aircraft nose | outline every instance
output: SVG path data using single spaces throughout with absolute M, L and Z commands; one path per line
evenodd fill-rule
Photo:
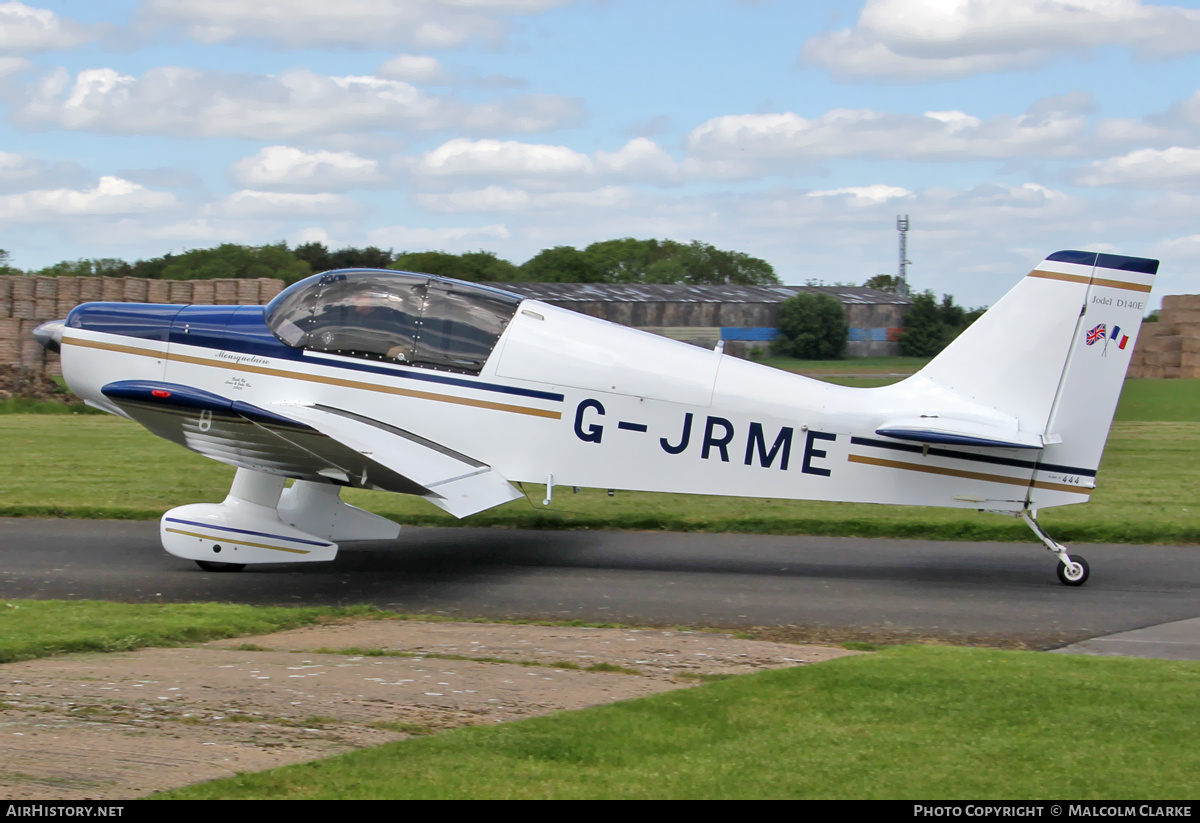
M 66 320 L 54 320 L 39 325 L 33 332 L 34 338 L 47 350 L 54 353 L 60 353 L 64 329 L 66 324 Z

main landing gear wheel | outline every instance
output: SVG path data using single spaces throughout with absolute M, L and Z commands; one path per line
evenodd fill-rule
M 1086 560 L 1078 554 L 1070 554 L 1071 562 L 1070 566 L 1060 561 L 1057 566 L 1057 574 L 1059 581 L 1068 586 L 1080 586 L 1084 584 L 1090 575 L 1090 568 Z
M 200 560 L 196 560 L 197 565 L 204 571 L 220 573 L 227 572 L 241 572 L 246 566 L 246 564 L 230 563 Z

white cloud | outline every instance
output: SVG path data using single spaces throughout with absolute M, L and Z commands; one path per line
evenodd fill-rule
M 414 196 L 414 202 L 422 208 L 438 213 L 472 213 L 503 212 L 507 213 L 542 212 L 562 209 L 611 210 L 629 207 L 639 199 L 639 191 L 628 187 L 609 186 L 588 190 L 545 192 L 490 186 L 483 189 L 445 193 L 422 193 Z
M 68 49 L 94 38 L 89 28 L 77 22 L 60 18 L 48 9 L 33 8 L 18 2 L 0 3 L 0 50 L 12 54 L 18 54 Z
M 376 71 L 377 76 L 389 79 L 400 80 L 411 83 L 430 85 L 446 84 L 453 79 L 435 57 L 402 54 L 385 61 Z
M 383 182 L 378 163 L 350 152 L 308 151 L 293 147 L 276 145 L 265 147 L 255 154 L 242 159 L 231 166 L 229 176 L 237 185 L 254 189 L 282 189 L 298 191 L 323 192 L 376 186 Z
M 483 182 L 492 184 L 467 196 L 472 199 L 478 196 L 497 198 L 512 207 L 514 200 L 507 194 L 499 195 L 501 182 L 528 188 L 576 190 L 617 180 L 645 184 L 674 184 L 681 180 L 681 165 L 654 142 L 646 138 L 635 138 L 614 152 L 598 151 L 593 155 L 584 154 L 567 146 L 487 139 L 455 138 L 404 163 L 421 186 L 439 188 Z
M 877 205 L 894 199 L 911 197 L 913 193 L 904 188 L 882 184 L 874 184 L 869 186 L 853 187 L 846 187 L 835 189 L 808 192 L 807 197 L 839 197 L 846 198 L 851 205 L 861 206 L 868 205 Z
M 475 141 L 465 138 L 455 138 L 424 154 L 417 160 L 415 170 L 422 175 L 443 177 L 447 176 L 466 177 L 480 176 L 512 178 L 522 178 L 546 176 L 556 177 L 591 173 L 592 161 L 588 157 L 565 146 L 537 144 L 489 139 Z
M 87 173 L 79 166 L 71 162 L 62 161 L 51 163 L 17 154 L 0 151 L 0 192 L 27 192 L 33 190 L 64 189 L 86 185 L 94 176 Z M 131 179 L 122 174 L 122 178 Z
M 1200 183 L 1200 149 L 1175 146 L 1164 150 L 1150 149 L 1135 150 L 1124 155 L 1095 162 L 1078 170 L 1073 181 L 1085 186 L 1112 186 L 1153 189 L 1163 189 L 1196 188 Z
M 478 40 L 495 42 L 504 36 L 506 26 L 503 18 L 516 15 L 534 15 L 561 4 L 566 0 L 356 0 L 257 0 L 253 4 L 238 0 L 149 0 L 143 7 L 143 17 L 152 23 L 182 25 L 190 36 L 204 43 L 225 42 L 241 38 L 265 39 L 281 47 L 294 48 L 325 46 L 386 47 L 402 44 L 424 48 L 447 48 Z
M 71 189 L 36 190 L 0 197 L 0 219 L 11 221 L 34 222 L 68 217 L 117 215 L 155 212 L 176 207 L 178 203 L 173 194 L 152 191 L 135 183 L 116 177 L 106 176 L 100 178 L 95 186 L 87 190 Z
M 680 166 L 672 157 L 655 142 L 645 137 L 638 137 L 631 140 L 615 152 L 598 151 L 596 155 L 596 168 L 600 173 L 647 181 L 669 182 L 677 179 L 680 173 Z
M 82 70 L 73 79 L 64 68 L 51 72 L 29 86 L 25 100 L 16 105 L 13 118 L 26 128 L 60 128 L 120 134 L 154 134 L 184 137 L 238 137 L 267 140 L 322 134 L 342 134 L 370 130 L 398 132 L 450 129 L 462 131 L 508 132 L 540 131 L 555 128 L 578 117 L 579 101 L 548 95 L 519 96 L 480 104 L 469 104 L 447 96 L 431 96 L 404 82 L 369 76 L 323 76 L 299 68 L 274 76 L 239 74 L 174 67 L 153 68 L 138 78 L 107 68 Z
M 446 213 L 490 212 L 514 212 L 525 211 L 529 206 L 531 196 L 526 190 L 490 186 L 483 189 L 462 191 L 440 194 L 422 193 L 414 196 L 414 202 L 428 211 Z
M 278 217 L 337 216 L 342 217 L 361 214 L 366 210 L 363 205 L 345 196 L 328 193 L 313 194 L 242 190 L 206 207 L 205 213 L 218 216 L 255 218 Z
M 376 229 L 367 232 L 367 239 L 370 244 L 388 248 L 423 250 L 427 249 L 462 250 L 477 248 L 480 243 L 508 239 L 510 235 L 508 228 L 503 224 L 490 224 L 480 227 L 465 227 L 431 228 L 407 227 L 398 225 Z
M 998 116 L 984 121 L 960 111 L 935 111 L 920 115 L 889 113 L 865 109 L 835 109 L 810 120 L 794 113 L 729 115 L 711 119 L 694 129 L 686 140 L 694 159 L 687 169 L 717 177 L 739 177 L 761 172 L 767 164 L 788 161 L 803 164 L 839 157 L 864 157 L 933 161 L 1027 157 L 1059 157 L 1079 154 L 1088 123 L 1080 95 L 1068 95 L 1037 102 L 1027 113 L 1017 116 Z
M 835 76 L 848 79 L 865 78 L 910 82 L 1032 67 L 1064 52 L 1116 45 L 1132 48 L 1142 57 L 1166 57 L 1200 50 L 1200 11 L 1176 6 L 1147 5 L 1137 0 L 867 0 L 854 28 L 820 34 L 804 44 L 803 60 L 829 68 Z

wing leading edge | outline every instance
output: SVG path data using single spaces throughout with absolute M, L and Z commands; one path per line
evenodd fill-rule
M 489 466 L 398 427 L 329 406 L 279 403 L 264 408 L 179 384 L 138 380 L 110 383 L 101 389 L 106 398 L 137 422 L 158 435 L 218 461 L 243 468 L 310 481 L 418 495 L 451 514 L 460 518 L 520 497 L 521 493 Z

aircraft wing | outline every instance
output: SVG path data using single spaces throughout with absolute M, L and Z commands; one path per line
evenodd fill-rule
M 485 464 L 389 424 L 329 406 L 277 403 L 264 408 L 183 385 L 141 380 L 112 382 L 101 389 L 105 397 L 122 411 L 154 433 L 204 455 L 235 466 L 312 481 L 418 495 L 459 518 L 520 497 L 520 492 Z

